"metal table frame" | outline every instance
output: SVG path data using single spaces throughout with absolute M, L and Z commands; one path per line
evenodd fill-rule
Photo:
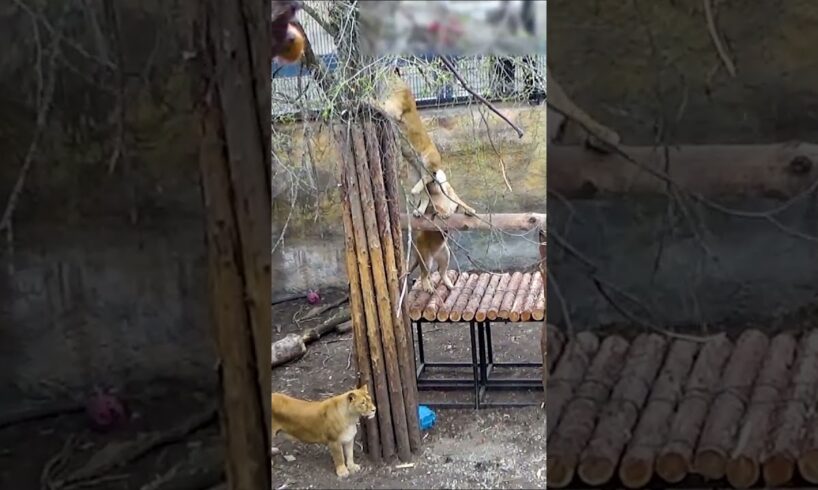
M 446 322 L 428 321 L 421 319 L 412 322 L 417 334 L 414 345 L 418 360 L 416 375 L 418 391 L 432 390 L 453 391 L 469 389 L 473 391 L 473 403 L 453 402 L 442 402 L 426 404 L 439 408 L 489 408 L 535 406 L 542 402 L 503 402 L 493 403 L 484 401 L 488 390 L 543 390 L 542 377 L 517 379 L 511 378 L 492 378 L 498 368 L 530 368 L 543 366 L 535 362 L 513 363 L 497 362 L 494 358 L 494 352 L 490 320 L 469 322 L 469 330 L 471 362 L 438 361 L 434 362 L 427 361 L 424 347 L 423 330 L 423 323 L 447 323 L 452 324 L 461 322 Z M 454 377 L 439 377 L 435 379 L 423 378 L 430 368 L 447 368 L 472 367 L 472 378 Z M 495 320 L 495 322 L 511 323 L 507 320 Z

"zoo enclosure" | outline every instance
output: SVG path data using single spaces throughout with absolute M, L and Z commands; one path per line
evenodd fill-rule
M 472 89 L 490 101 L 512 101 L 529 100 L 540 103 L 545 97 L 546 55 L 533 55 L 519 58 L 504 58 L 493 56 L 476 56 L 453 58 L 460 73 Z M 325 102 L 323 92 L 313 80 L 309 69 L 298 64 L 283 66 L 272 63 L 272 115 L 279 117 L 297 113 L 304 109 L 308 111 L 320 111 Z M 434 79 L 434 74 L 428 75 L 421 73 L 417 66 L 406 58 L 398 61 L 402 76 L 414 94 L 418 107 L 435 107 L 471 104 L 476 99 L 454 80 L 443 82 Z M 299 19 L 309 39 L 316 56 L 331 73 L 338 68 L 337 50 L 333 39 L 308 15 L 299 15 Z M 429 54 L 416 57 L 429 63 L 439 59 L 437 55 Z M 538 80 L 542 81 L 543 87 L 537 87 Z M 288 94 L 299 94 L 295 99 Z

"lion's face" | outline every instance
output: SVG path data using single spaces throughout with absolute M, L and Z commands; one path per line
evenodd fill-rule
M 348 395 L 349 406 L 354 412 L 360 416 L 363 416 L 369 419 L 373 418 L 376 412 L 376 408 L 368 391 L 368 386 L 364 384 L 364 386 L 355 390 L 351 391 Z

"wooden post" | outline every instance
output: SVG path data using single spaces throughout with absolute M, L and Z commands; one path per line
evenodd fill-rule
M 271 190 L 270 185 L 270 88 L 269 79 L 270 53 L 270 2 L 224 1 L 197 2 L 194 29 L 200 73 L 194 96 L 200 116 L 200 142 L 199 162 L 206 215 L 211 320 L 219 359 L 222 397 L 220 411 L 221 425 L 226 444 L 226 472 L 228 488 L 232 490 L 252 490 L 270 487 L 269 451 L 270 445 L 270 370 L 271 320 L 269 303 L 271 299 L 270 254 Z
M 414 358 L 406 310 L 399 303 L 402 250 L 397 193 L 397 143 L 385 121 L 373 120 L 373 114 L 360 110 L 350 125 L 336 134 L 343 156 L 344 221 L 347 240 L 348 273 L 351 289 L 358 286 L 362 301 L 351 301 L 359 377 L 364 381 L 368 369 L 378 412 L 375 427 L 366 426 L 367 451 L 373 456 L 388 459 L 397 454 L 401 460 L 408 461 L 420 445 Z
M 541 336 L 541 351 L 543 363 L 543 400 L 546 401 L 547 395 L 548 370 L 547 347 L 547 315 L 544 315 Z M 539 265 L 542 278 L 543 289 L 547 294 L 546 255 L 546 233 L 544 224 L 539 231 L 539 237 L 540 241 L 539 248 L 540 261 Z

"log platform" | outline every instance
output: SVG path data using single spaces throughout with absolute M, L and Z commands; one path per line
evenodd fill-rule
M 455 287 L 450 290 L 444 285 L 440 274 L 436 271 L 430 276 L 436 292 L 431 294 L 421 289 L 420 283 L 417 279 L 403 302 L 416 331 L 417 377 L 418 390 L 446 390 L 469 389 L 474 391 L 473 403 L 466 404 L 457 402 L 433 403 L 437 408 L 477 408 L 533 405 L 535 403 L 488 403 L 484 401 L 486 393 L 491 389 L 516 390 L 543 390 L 542 362 L 503 363 L 495 361 L 491 327 L 493 323 L 543 322 L 545 315 L 545 292 L 542 271 L 498 273 L 450 270 L 445 272 Z M 424 350 L 423 325 L 429 323 L 468 323 L 471 343 L 471 362 L 427 362 Z M 436 375 L 433 379 L 424 379 L 424 374 L 431 368 L 466 368 L 472 368 L 472 376 L 468 378 L 444 378 Z M 536 378 L 497 378 L 497 371 L 505 368 L 538 370 Z
M 549 390 L 556 389 L 560 395 L 548 403 L 560 402 L 562 415 L 548 407 L 548 488 L 667 488 L 676 486 L 710 488 L 762 488 L 809 487 L 817 480 L 818 442 L 816 435 L 818 393 L 818 330 L 780 333 L 773 337 L 753 328 L 732 339 L 721 335 L 698 341 L 643 334 L 625 343 L 616 334 L 598 338 L 586 331 L 570 339 L 551 327 L 555 337 L 566 341 L 548 343 Z M 622 344 L 622 355 L 611 356 L 611 349 L 601 348 L 616 341 Z M 596 390 L 591 397 L 583 387 Z
M 424 320 L 428 321 L 447 322 L 498 320 L 508 320 L 516 322 L 542 321 L 545 314 L 545 300 L 542 276 L 540 272 L 528 273 L 516 272 L 512 273 L 460 272 L 452 270 L 447 272 L 455 286 L 450 292 L 443 284 L 438 274 L 432 273 L 433 283 L 436 287 L 435 295 L 431 295 L 421 290 L 417 281 L 405 299 L 411 321 Z

